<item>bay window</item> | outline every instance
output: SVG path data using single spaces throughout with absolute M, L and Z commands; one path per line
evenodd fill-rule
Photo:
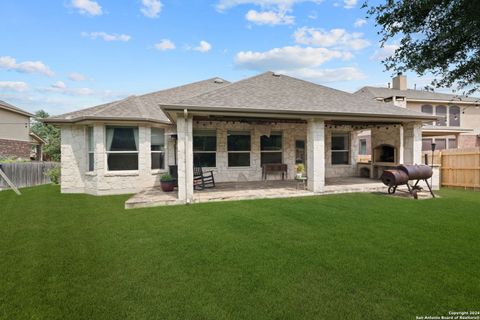
M 165 130 L 158 128 L 151 128 L 151 169 L 165 169 Z
M 138 127 L 120 127 L 106 126 L 106 146 L 108 170 L 113 171 L 138 170 L 138 158 L 139 144 Z
M 228 167 L 246 167 L 250 166 L 251 137 L 250 131 L 228 131 L 227 143 L 228 145 Z
M 436 123 L 436 126 L 447 126 L 447 107 L 442 105 L 438 106 L 436 106 L 436 115 L 440 117 L 439 118 Z
M 268 136 L 261 136 L 261 165 L 266 164 L 280 164 L 283 162 L 282 147 L 282 132 L 273 132 Z
M 450 106 L 449 109 L 449 124 L 450 126 L 459 127 L 460 125 L 460 108 L 457 106 Z
M 194 130 L 193 135 L 193 149 L 194 167 L 216 167 L 216 149 L 217 145 L 216 130 Z
M 349 164 L 349 157 L 350 153 L 349 146 L 350 145 L 349 140 L 349 133 L 333 133 L 331 139 L 331 165 L 345 165 Z
M 87 148 L 88 164 L 88 171 L 90 172 L 94 171 L 94 136 L 93 127 L 87 127 L 87 142 L 88 150 Z

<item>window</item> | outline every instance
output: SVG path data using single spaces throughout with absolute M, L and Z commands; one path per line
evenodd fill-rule
M 216 167 L 216 149 L 217 145 L 216 130 L 194 130 L 193 135 L 193 149 L 194 167 Z
M 344 165 L 349 164 L 349 133 L 333 133 L 331 139 L 331 161 L 332 165 Z
M 228 136 L 227 140 L 228 144 L 228 167 L 243 167 L 250 166 L 251 137 L 250 132 L 246 131 L 228 131 Z
M 437 120 L 436 125 L 439 126 L 446 126 L 447 124 L 447 110 L 446 106 L 437 106 L 436 109 L 436 115 L 441 117 L 441 118 Z
M 151 169 L 165 169 L 165 134 L 164 129 L 155 128 L 151 128 Z
M 115 127 L 107 126 L 106 131 L 106 142 L 107 158 L 108 170 L 111 171 L 138 170 L 138 148 L 139 144 L 138 127 Z
M 359 154 L 362 155 L 367 155 L 367 143 L 366 139 L 360 139 L 360 147 Z
M 87 134 L 88 154 L 88 171 L 90 172 L 94 171 L 94 140 L 93 127 L 87 127 Z
M 282 132 L 272 132 L 269 137 L 265 136 L 261 136 L 261 165 L 266 164 L 282 164 Z
M 296 140 L 295 143 L 295 164 L 304 164 L 306 163 L 305 150 L 305 141 L 303 140 Z
M 449 126 L 453 126 L 458 127 L 460 126 L 460 108 L 457 106 L 450 106 L 449 109 Z
M 448 141 L 448 149 L 456 149 L 457 147 L 457 140 L 454 138 L 449 138 Z
M 433 106 L 431 105 L 422 105 L 421 107 L 421 111 L 422 113 L 431 114 L 432 116 L 433 112 Z M 428 125 L 433 125 L 433 122 L 428 122 Z
M 446 148 L 446 139 L 442 138 L 441 139 L 437 138 L 435 140 L 436 146 L 436 150 L 445 150 Z
M 433 139 L 429 138 L 431 139 L 426 138 L 428 139 L 422 139 L 422 151 L 431 151 L 431 145 L 433 141 Z

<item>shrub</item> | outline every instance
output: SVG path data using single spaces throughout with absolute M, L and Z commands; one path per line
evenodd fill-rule
M 58 166 L 55 167 L 45 172 L 45 175 L 49 177 L 52 183 L 57 184 L 59 184 L 61 175 L 60 167 Z
M 161 182 L 170 182 L 174 180 L 172 176 L 170 174 L 166 173 L 162 175 L 160 179 Z

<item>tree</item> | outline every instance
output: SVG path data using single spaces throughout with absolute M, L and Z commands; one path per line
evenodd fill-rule
M 50 160 L 55 161 L 60 161 L 60 129 L 52 125 L 42 122 L 42 119 L 48 118 L 49 114 L 43 110 L 35 112 L 35 117 L 31 129 L 34 133 L 43 139 L 47 142 L 43 148 L 43 152 L 46 157 Z
M 368 8 L 368 15 L 374 17 L 377 26 L 383 27 L 378 33 L 382 36 L 381 45 L 383 46 L 389 41 L 399 41 L 399 45 L 394 54 L 383 61 L 387 70 L 398 72 L 410 70 L 422 75 L 432 73 L 436 79 L 430 84 L 435 87 L 446 87 L 464 89 L 470 94 L 480 89 L 480 0 L 385 0 L 385 4 L 369 6 L 367 2 L 363 5 Z

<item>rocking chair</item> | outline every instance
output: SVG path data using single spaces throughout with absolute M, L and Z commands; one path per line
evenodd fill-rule
M 213 171 L 208 171 L 204 172 L 201 167 L 194 167 L 193 171 L 194 175 L 194 189 L 199 190 L 203 190 L 207 188 L 214 188 L 215 186 L 215 182 L 214 178 Z

